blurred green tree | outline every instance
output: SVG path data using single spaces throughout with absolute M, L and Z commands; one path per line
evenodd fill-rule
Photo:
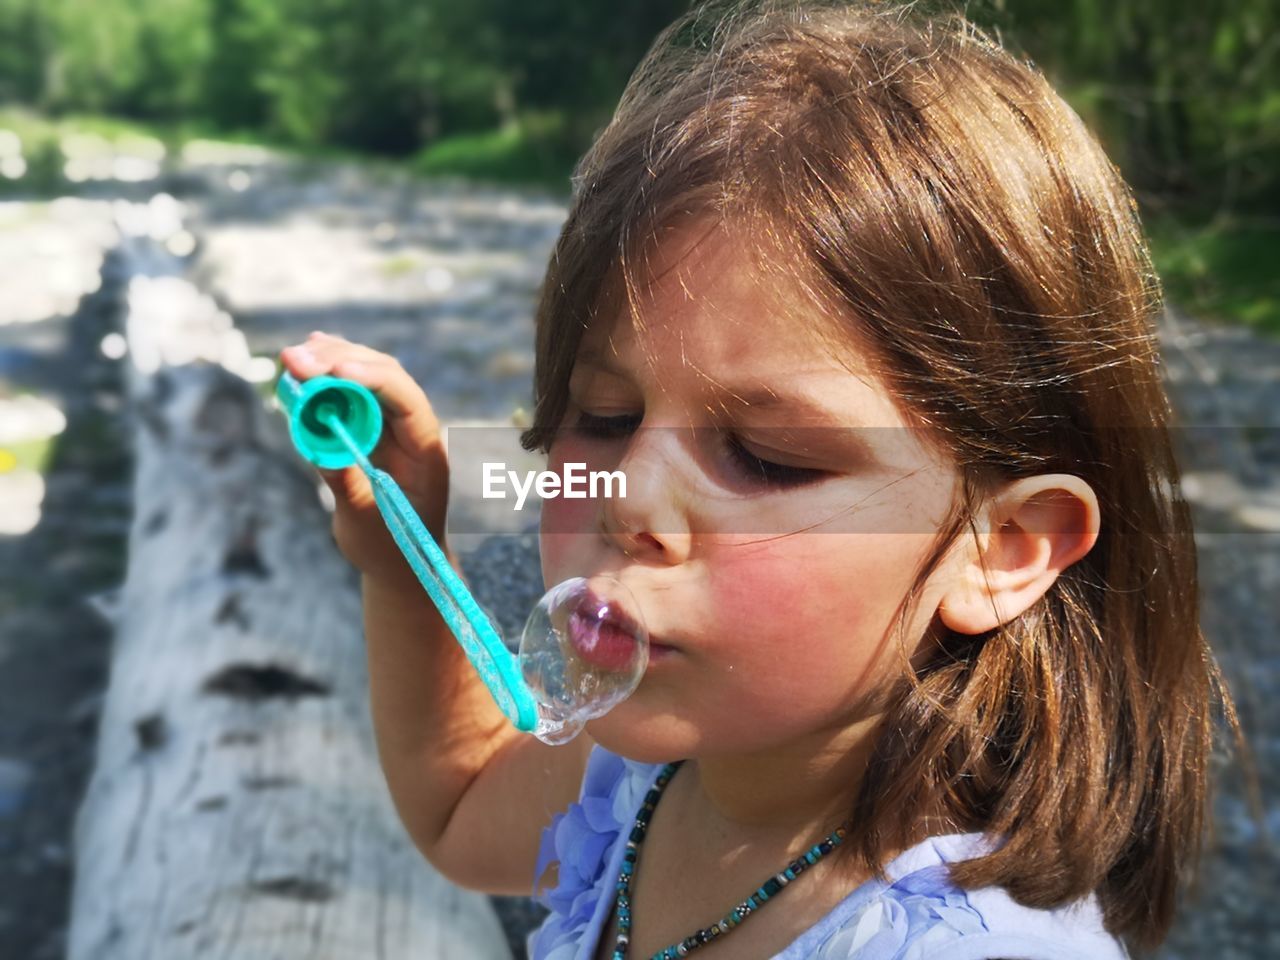
M 20 102 L 36 104 L 42 100 L 45 87 L 45 70 L 50 58 L 53 41 L 48 18 L 42 9 L 41 0 L 0 0 L 0 64 L 0 102 Z
M 284 31 L 285 17 L 278 0 L 208 0 L 208 30 L 210 37 L 210 54 L 203 66 L 203 104 L 207 117 L 217 126 L 227 129 L 264 129 L 271 113 L 271 98 L 263 80 L 267 66 L 273 61 L 273 52 Z
M 449 0 L 0 0 L 0 100 L 24 102 L 55 111 L 95 111 L 156 120 L 205 120 L 220 128 L 262 133 L 300 145 L 334 145 L 404 155 L 446 137 L 532 125 L 558 140 L 557 156 L 576 156 L 607 120 L 627 77 L 661 28 L 690 6 L 689 0 L 473 0 L 465 5 Z M 1148 206 L 1229 211 L 1280 201 L 1280 5 L 1230 0 L 923 0 L 935 9 L 959 8 L 1015 52 L 1036 61 L 1097 132 Z
M 1075 0 L 1051 4 L 1028 0 L 981 0 L 968 8 L 973 20 L 999 28 L 1002 42 L 1029 52 L 1105 142 L 1108 150 L 1149 207 L 1224 210 L 1280 201 L 1280 5 L 1239 0 Z
M 147 119 L 174 120 L 203 107 L 203 86 L 199 65 L 209 57 L 210 39 L 207 27 L 207 0 L 45 0 L 39 7 L 50 42 L 40 50 L 45 59 L 40 103 L 53 109 L 112 113 Z

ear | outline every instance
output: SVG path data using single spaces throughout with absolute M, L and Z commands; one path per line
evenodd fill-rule
M 1085 481 L 1072 475 L 1052 474 L 1021 479 L 1010 484 L 989 501 L 981 519 L 977 542 L 960 551 L 954 563 L 950 584 L 939 603 L 938 616 L 947 627 L 960 634 L 975 634 L 988 631 L 1018 616 L 1045 594 L 1061 572 L 1089 552 L 1098 538 L 1100 513 L 1095 493 Z

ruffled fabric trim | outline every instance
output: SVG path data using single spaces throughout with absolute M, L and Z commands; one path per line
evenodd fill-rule
M 991 841 L 978 833 L 935 836 L 903 852 L 884 868 L 888 882 L 870 882 L 851 892 L 841 904 L 778 955 L 781 960 L 921 960 L 947 956 L 964 945 L 949 945 L 972 936 L 985 943 L 993 935 L 1018 933 L 1021 926 L 1034 922 L 1018 942 L 1035 948 L 1029 956 L 1127 956 L 1108 934 L 1090 932 L 1099 914 L 1094 904 L 1083 914 L 1035 911 L 1015 905 L 996 888 L 968 893 L 951 883 L 946 864 L 988 853 Z M 597 746 L 590 755 L 580 797 L 543 830 L 535 875 L 538 880 L 552 860 L 560 861 L 556 887 L 534 895 L 550 912 L 526 942 L 530 960 L 576 960 L 611 903 L 600 903 L 614 891 L 613 877 L 606 875 L 620 858 L 619 832 L 629 828 L 662 765 L 631 762 Z M 1091 946 L 1083 953 L 1063 953 L 1056 945 L 1084 937 Z
M 579 800 L 554 818 L 543 832 L 535 872 L 535 883 L 554 859 L 559 861 L 557 886 L 534 895 L 536 900 L 551 911 L 538 929 L 531 933 L 527 941 L 529 957 L 538 960 L 572 960 L 592 921 L 602 892 L 614 888 L 604 875 L 609 866 L 609 856 L 623 824 L 630 825 L 661 765 L 636 763 L 596 747 L 591 752 Z
M 892 883 L 841 924 L 811 955 L 818 960 L 915 960 L 960 937 L 988 932 L 982 917 L 971 905 L 965 893 L 949 882 L 946 866 L 932 866 L 915 871 Z

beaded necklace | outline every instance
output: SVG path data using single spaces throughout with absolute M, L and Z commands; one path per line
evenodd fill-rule
M 649 960 L 673 960 L 687 956 L 689 952 L 728 933 L 809 867 L 816 863 L 843 841 L 847 830 L 842 826 L 791 863 L 782 871 L 767 879 L 753 894 L 733 908 L 717 923 L 701 930 L 653 955 Z M 627 960 L 632 922 L 631 911 L 631 886 L 640 848 L 659 797 L 683 761 L 666 764 L 653 787 L 649 790 L 629 836 L 616 886 L 615 910 L 617 917 L 617 935 L 612 960 Z

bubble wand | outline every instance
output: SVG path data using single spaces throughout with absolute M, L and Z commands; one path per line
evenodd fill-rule
M 647 633 L 637 614 L 630 614 L 616 594 L 626 595 L 626 587 L 610 577 L 574 578 L 550 589 L 527 620 L 518 653 L 513 655 L 391 475 L 372 464 L 368 458 L 380 439 L 383 422 L 381 407 L 371 390 L 352 380 L 323 375 L 300 382 L 285 370 L 278 379 L 275 393 L 288 416 L 291 439 L 300 454 L 317 467 L 334 470 L 357 464 L 369 480 L 377 507 L 396 543 L 500 709 L 517 728 L 549 743 L 562 743 L 576 736 L 588 719 L 601 715 L 636 689 L 647 662 Z M 600 594 L 615 594 L 612 602 Z

